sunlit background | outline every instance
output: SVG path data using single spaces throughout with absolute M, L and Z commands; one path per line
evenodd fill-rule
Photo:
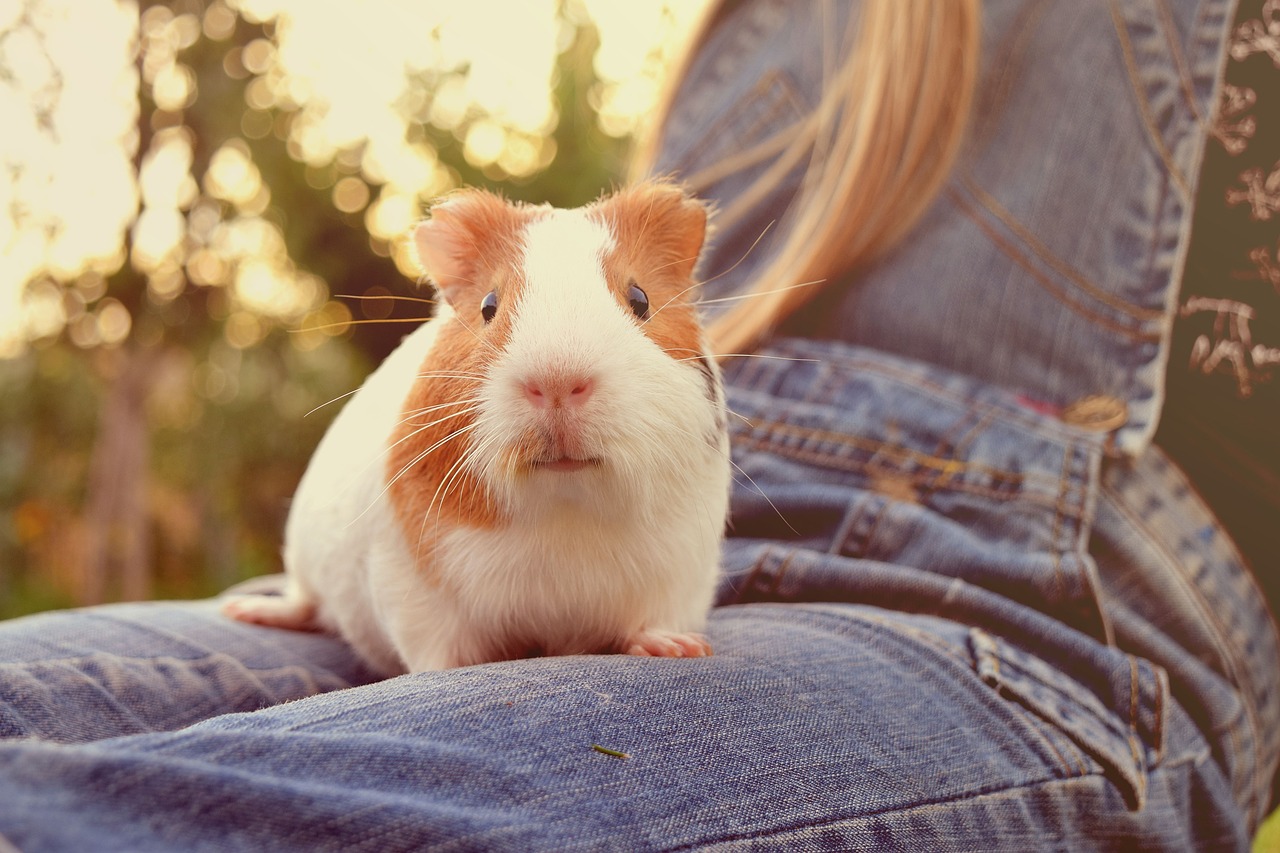
M 0 0 L 0 507 L 0 615 L 121 598 L 205 595 L 249 575 L 278 569 L 279 538 L 289 495 L 335 406 L 311 410 L 357 386 L 365 372 L 424 314 L 424 304 L 396 297 L 424 296 L 403 237 L 430 199 L 464 183 L 496 186 L 513 199 L 579 205 L 622 177 L 628 141 L 655 104 L 664 71 L 706 2 L 607 0 L 186 0 L 164 4 L 74 0 Z

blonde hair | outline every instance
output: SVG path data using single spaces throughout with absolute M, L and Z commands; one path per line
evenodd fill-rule
M 721 209 L 716 220 L 724 230 L 765 199 L 807 156 L 810 161 L 789 211 L 787 230 L 773 259 L 758 273 L 743 294 L 752 294 L 713 321 L 709 330 L 714 351 L 723 354 L 748 350 L 821 290 L 821 285 L 797 286 L 817 280 L 828 281 L 887 250 L 913 226 L 941 188 L 959 151 L 977 77 L 981 0 L 864 0 L 860 15 L 851 15 L 840 65 L 835 65 L 833 45 L 824 45 L 824 91 L 816 109 L 796 124 L 693 175 L 679 176 L 695 193 L 736 171 L 772 159 L 753 183 Z M 712 2 L 672 76 L 650 132 L 638 147 L 634 164 L 637 174 L 650 172 L 679 85 L 720 10 L 721 2 Z

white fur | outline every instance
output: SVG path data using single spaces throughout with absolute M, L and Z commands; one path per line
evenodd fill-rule
M 385 445 L 438 328 L 436 320 L 418 329 L 378 368 L 334 422 L 300 484 L 287 524 L 285 561 L 292 582 L 286 600 L 318 605 L 320 623 L 339 632 L 373 665 L 385 671 L 437 669 L 492 660 L 511 644 L 533 645 L 555 655 L 621 649 L 644 632 L 683 633 L 701 630 L 713 595 L 728 497 L 728 448 L 718 410 L 723 401 L 708 402 L 704 377 L 695 366 L 662 353 L 607 288 L 601 261 L 614 243 L 608 230 L 579 211 L 556 211 L 528 226 L 525 238 L 526 289 L 514 311 L 511 337 L 484 384 L 474 442 L 476 471 L 503 509 L 498 530 L 446 529 L 429 521 L 400 530 L 386 494 Z M 544 371 L 577 371 L 591 375 L 595 389 L 575 421 L 583 452 L 600 464 L 577 472 L 513 470 L 504 449 L 543 417 L 525 398 L 520 383 Z M 420 535 L 432 539 L 437 584 L 429 584 L 415 562 Z M 282 624 L 280 620 L 232 610 L 239 618 Z M 705 352 L 700 340 L 685 345 Z

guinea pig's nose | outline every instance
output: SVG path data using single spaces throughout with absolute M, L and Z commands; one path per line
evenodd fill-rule
M 594 391 L 595 381 L 590 375 L 569 373 L 540 376 L 527 378 L 520 384 L 525 397 L 535 408 L 556 408 L 582 405 L 589 399 Z

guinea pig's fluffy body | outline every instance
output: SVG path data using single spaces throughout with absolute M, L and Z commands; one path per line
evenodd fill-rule
M 294 496 L 285 536 L 286 593 L 280 597 L 240 597 L 227 601 L 226 612 L 246 621 L 293 628 L 319 627 L 338 632 L 374 667 L 386 673 L 440 669 L 532 655 L 614 652 L 681 658 L 711 653 L 701 634 L 715 586 L 730 480 L 723 393 L 691 300 L 693 270 L 705 234 L 706 210 L 673 185 L 641 184 L 574 211 L 513 204 L 485 192 L 465 191 L 440 202 L 414 235 L 418 254 L 443 299 L 434 317 L 408 336 L 344 407 L 322 440 Z

